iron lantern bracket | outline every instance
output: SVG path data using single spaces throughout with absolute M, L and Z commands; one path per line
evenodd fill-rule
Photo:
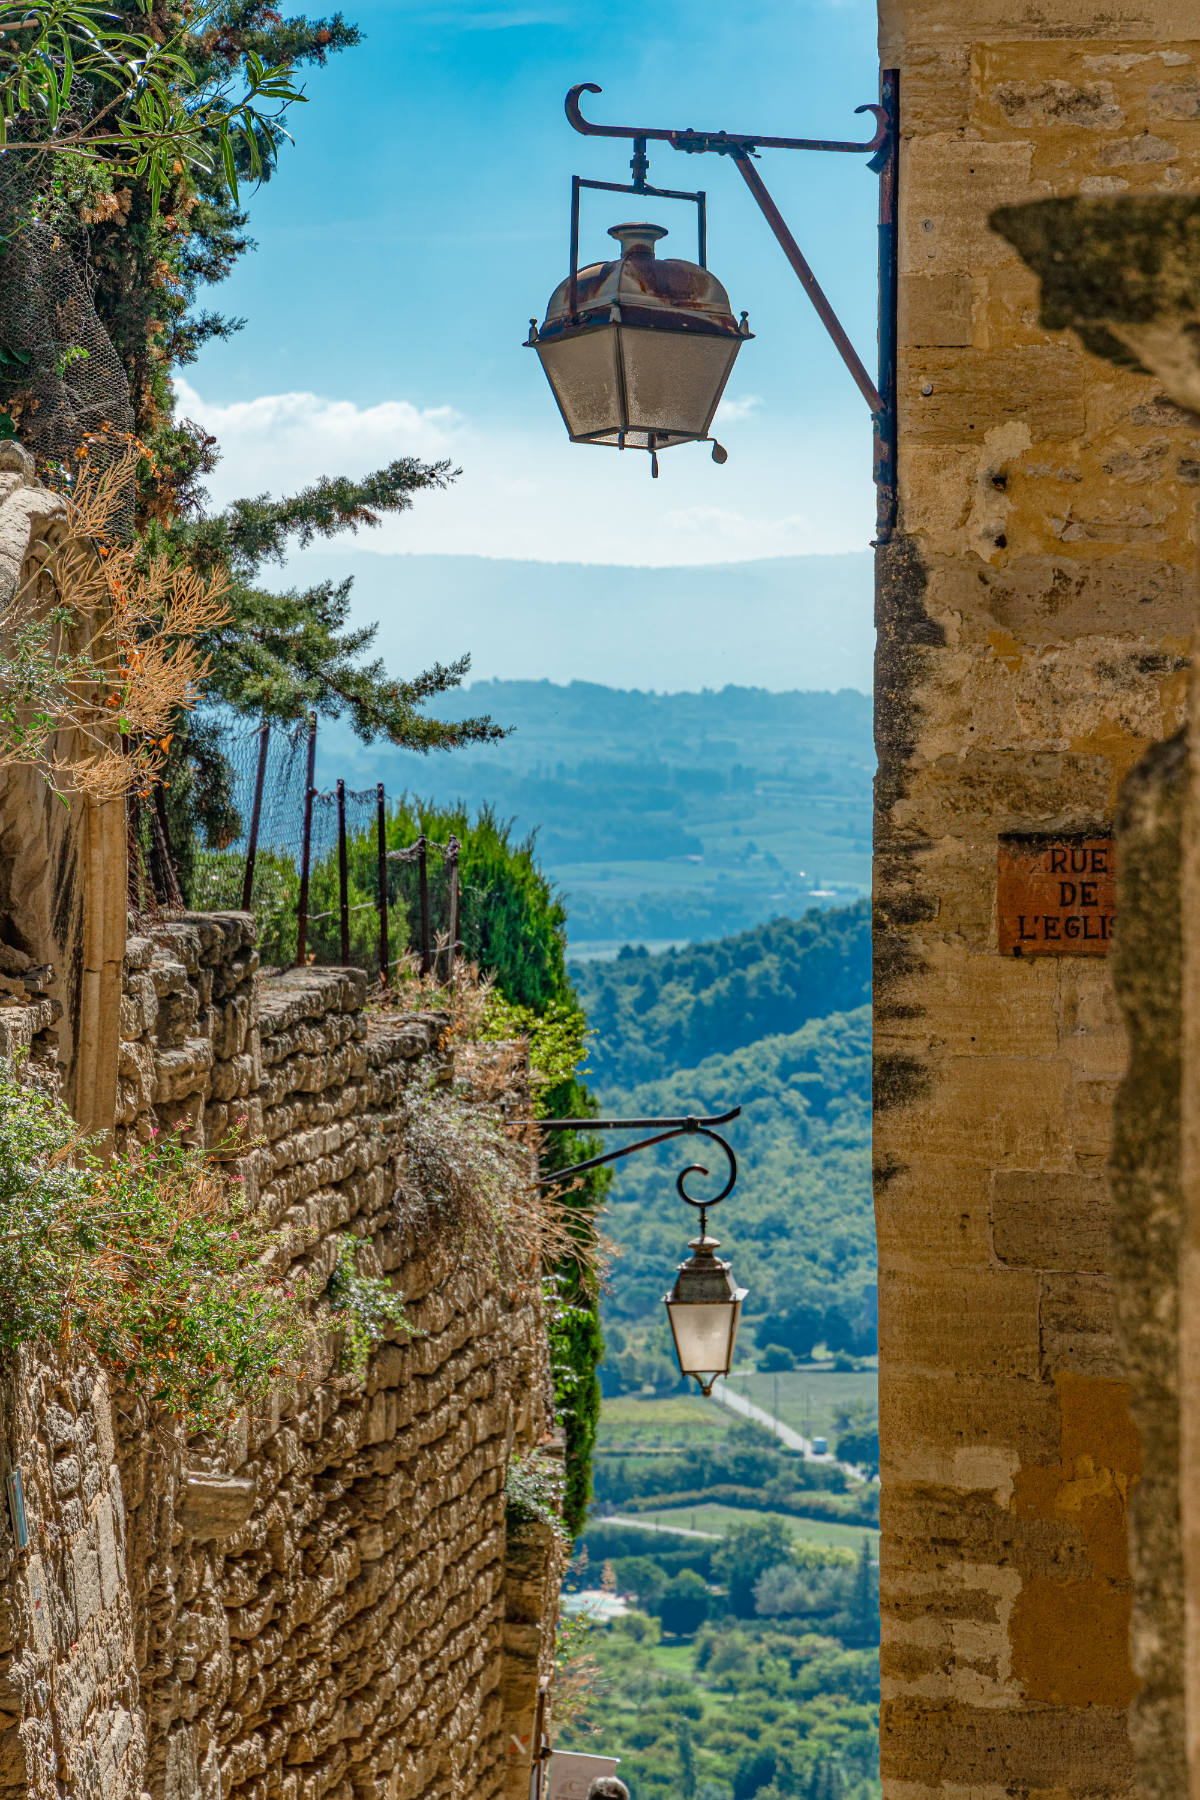
M 716 1195 L 701 1199 L 686 1192 L 687 1176 L 694 1174 L 709 1176 L 710 1170 L 694 1162 L 683 1169 L 676 1178 L 676 1191 L 685 1203 L 700 1211 L 700 1235 L 706 1236 L 706 1210 L 721 1203 L 732 1192 L 738 1173 L 735 1153 L 727 1141 L 714 1127 L 726 1124 L 739 1116 L 742 1110 L 740 1104 L 721 1114 L 708 1117 L 689 1115 L 685 1117 L 625 1119 L 570 1118 L 529 1120 L 541 1130 L 589 1132 L 611 1130 L 650 1130 L 653 1134 L 618 1149 L 600 1154 L 538 1178 L 533 1185 L 538 1187 L 563 1185 L 584 1172 L 679 1137 L 702 1137 L 716 1144 L 727 1159 L 728 1174 L 724 1184 Z
M 878 537 L 885 542 L 894 526 L 896 481 L 896 308 L 897 302 L 896 213 L 899 137 L 899 75 L 895 69 L 881 72 L 880 101 L 857 107 L 856 112 L 874 114 L 877 129 L 869 141 L 792 138 L 675 129 L 600 125 L 582 116 L 580 96 L 604 91 L 592 81 L 575 85 L 566 96 L 565 109 L 569 124 L 582 135 L 631 139 L 633 183 L 625 187 L 573 178 L 572 239 L 572 281 L 577 273 L 579 188 L 583 186 L 696 201 L 699 209 L 702 267 L 705 262 L 705 196 L 649 187 L 647 142 L 659 141 L 687 154 L 729 155 L 767 222 L 871 412 L 875 431 L 875 477 L 879 492 Z M 880 176 L 879 235 L 879 380 L 874 381 L 854 347 L 753 162 L 767 148 L 867 155 L 869 168 Z

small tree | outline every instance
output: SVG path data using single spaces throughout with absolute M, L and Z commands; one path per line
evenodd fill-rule
M 677 1740 L 680 1767 L 679 1794 L 682 1800 L 696 1800 L 697 1790 L 697 1775 L 694 1745 L 690 1726 L 685 1719 L 679 1724 Z
M 713 1554 L 712 1564 L 715 1573 L 727 1586 L 731 1610 L 740 1618 L 753 1618 L 755 1614 L 755 1584 L 765 1571 L 790 1559 L 792 1535 L 778 1519 L 765 1519 L 736 1527 Z
M 707 1621 L 710 1608 L 710 1594 L 704 1581 L 693 1569 L 683 1569 L 666 1584 L 658 1609 L 664 1630 L 678 1636 L 690 1636 Z
M 860 1548 L 854 1582 L 851 1606 L 853 1625 L 853 1640 L 864 1647 L 879 1642 L 880 1627 L 879 1604 L 879 1574 L 878 1565 L 873 1558 L 871 1542 L 864 1536 Z

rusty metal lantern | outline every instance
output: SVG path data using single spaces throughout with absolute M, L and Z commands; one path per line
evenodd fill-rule
M 527 345 L 537 352 L 572 442 L 648 451 L 654 476 L 658 474 L 657 452 L 684 442 L 712 442 L 714 461 L 725 462 L 728 453 L 709 435 L 712 421 L 742 343 L 751 336 L 745 312 L 736 320 L 724 287 L 704 266 L 703 213 L 701 217 L 699 263 L 656 256 L 656 244 L 668 234 L 662 226 L 641 222 L 616 225 L 608 232 L 621 245 L 618 259 L 577 268 L 577 203 L 573 213 L 571 273 L 552 294 L 542 326 L 533 319 Z

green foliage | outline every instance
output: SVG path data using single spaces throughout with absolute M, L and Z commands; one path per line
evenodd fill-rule
M 808 911 L 801 919 L 776 919 L 749 932 L 654 955 L 642 949 L 623 949 L 615 959 L 575 965 L 572 973 L 597 1035 L 592 1059 L 597 1080 L 631 1086 L 781 1032 L 793 1033 L 806 1021 L 859 1007 L 870 998 L 870 922 L 867 902 L 841 909 Z
M 561 1470 L 555 1460 L 537 1451 L 524 1456 L 513 1456 L 509 1462 L 505 1481 L 506 1515 L 510 1528 L 536 1522 L 548 1526 L 561 1540 L 567 1537 L 561 1514 L 563 1482 Z
M 698 1443 L 681 1445 L 675 1453 L 626 1451 L 618 1460 L 606 1451 L 598 1461 L 597 1496 L 618 1506 L 638 1498 L 685 1492 L 697 1493 L 730 1483 L 760 1496 L 759 1504 L 773 1504 L 777 1496 L 789 1496 L 796 1490 L 845 1493 L 847 1478 L 838 1466 L 806 1460 L 800 1453 L 784 1448 L 770 1431 L 749 1421 L 739 1421 L 720 1444 Z
M 544 1092 L 571 1082 L 586 1053 L 588 1041 L 594 1034 L 575 998 L 552 1000 L 540 1014 L 532 1008 L 513 1004 L 496 990 L 490 996 L 482 1034 L 484 1040 L 501 1041 L 522 1037 L 528 1039 L 530 1067 L 539 1084 L 534 1106 L 535 1116 L 548 1116 Z
M 863 1469 L 870 1475 L 878 1474 L 880 1449 L 878 1425 L 849 1430 L 840 1434 L 837 1440 L 837 1454 L 839 1458 Z
M 834 1634 L 813 1632 L 799 1622 L 714 1618 L 689 1640 L 661 1640 L 633 1613 L 591 1633 L 587 1650 L 598 1669 L 585 1705 L 564 1729 L 556 1720 L 556 1742 L 568 1749 L 598 1749 L 622 1757 L 620 1773 L 639 1800 L 680 1800 L 682 1782 L 694 1782 L 695 1800 L 730 1800 L 731 1791 L 748 1800 L 872 1800 L 876 1796 L 878 1667 L 875 1653 L 845 1648 Z
M 593 1456 L 600 1415 L 600 1388 L 595 1372 L 605 1349 L 593 1292 L 574 1266 L 567 1265 L 548 1277 L 544 1285 L 557 1416 L 566 1434 L 566 1477 L 563 1500 L 563 1521 L 572 1538 L 584 1529 L 592 1489 Z
M 865 1538 L 857 1565 L 848 1567 L 829 1564 L 822 1566 L 799 1563 L 796 1558 L 769 1567 L 761 1573 L 754 1585 L 754 1610 L 759 1616 L 795 1618 L 834 1632 L 846 1643 L 865 1648 L 879 1641 L 878 1571 Z
M 267 65 L 256 51 L 247 48 L 240 70 L 202 71 L 185 53 L 187 39 L 200 43 L 208 32 L 221 30 L 226 9 L 218 4 L 194 7 L 187 26 L 165 36 L 149 0 L 137 0 L 131 16 L 147 18 L 151 29 L 134 30 L 111 6 L 94 0 L 37 0 L 0 8 L 0 152 L 101 160 L 109 173 L 145 181 L 156 208 L 172 174 L 182 164 L 237 200 L 239 155 L 255 179 L 263 174 L 262 139 L 273 140 L 288 106 L 304 101 L 285 62 Z
M 359 1244 L 350 1234 L 343 1233 L 338 1244 L 337 1259 L 327 1287 L 331 1311 L 343 1332 L 342 1365 L 345 1371 L 359 1378 L 365 1375 L 370 1356 L 391 1332 L 411 1336 L 414 1329 L 407 1318 L 403 1300 L 386 1278 L 362 1274 L 359 1267 Z
M 452 835 L 459 840 L 460 934 L 464 955 L 494 980 L 499 998 L 540 1015 L 557 1003 L 578 1004 L 566 966 L 566 911 L 538 862 L 534 837 L 514 839 L 511 828 L 486 805 L 474 816 L 459 806 L 438 806 L 407 795 L 391 806 L 387 830 L 388 849 L 409 850 L 421 834 L 443 846 Z M 418 917 L 416 864 L 397 860 L 389 863 L 389 892 L 401 896 L 413 925 Z M 429 895 L 433 927 L 444 929 L 448 916 L 448 882 L 441 856 L 429 854 Z M 357 854 L 366 860 L 373 855 L 373 832 L 364 833 Z
M 254 891 L 254 911 L 260 956 L 263 966 L 291 967 L 295 959 L 297 922 L 298 874 L 291 858 L 261 849 L 256 856 Z M 240 908 L 245 857 L 237 852 L 200 850 L 196 854 L 185 890 L 190 907 L 199 911 L 216 911 Z
M 619 1586 L 623 1586 L 621 1571 L 626 1560 L 649 1560 L 668 1576 L 690 1566 L 707 1579 L 712 1578 L 711 1555 L 716 1546 L 715 1541 L 685 1540 L 670 1533 L 651 1532 L 642 1528 L 613 1524 L 610 1520 L 594 1517 L 589 1522 L 580 1546 L 591 1566 L 611 1560 L 617 1573 Z M 586 1584 L 573 1581 L 569 1575 L 567 1586 Z
M 684 1569 L 667 1581 L 656 1608 L 665 1631 L 677 1635 L 692 1635 L 708 1619 L 711 1602 L 709 1590 L 703 1578 L 692 1569 Z
M 169 1136 L 106 1162 L 84 1141 L 61 1104 L 0 1068 L 0 1209 L 6 1224 L 0 1239 L 0 1345 L 77 1343 L 95 1356 L 125 1385 L 196 1429 L 217 1427 L 236 1403 L 264 1397 L 281 1376 L 297 1367 L 309 1342 L 302 1287 L 268 1273 L 262 1259 L 270 1245 L 213 1158 Z
M 713 1556 L 714 1573 L 727 1587 L 731 1608 L 739 1617 L 748 1618 L 755 1616 L 755 1585 L 765 1571 L 788 1560 L 792 1541 L 787 1529 L 777 1520 L 765 1520 L 740 1526 L 728 1535 Z
M 784 1483 L 774 1484 L 767 1490 L 729 1483 L 713 1482 L 701 1486 L 661 1492 L 653 1496 L 632 1498 L 623 1503 L 622 1510 L 634 1514 L 660 1513 L 666 1509 L 694 1509 L 706 1505 L 718 1505 L 757 1513 L 766 1508 L 774 1512 L 833 1523 L 874 1525 L 878 1523 L 878 1492 L 866 1485 L 845 1496 L 810 1491 Z

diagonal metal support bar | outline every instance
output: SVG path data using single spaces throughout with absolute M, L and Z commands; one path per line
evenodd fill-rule
M 884 408 L 883 399 L 858 355 L 756 168 L 745 150 L 733 154 L 732 159 L 806 292 L 834 345 L 873 414 L 878 415 Z

